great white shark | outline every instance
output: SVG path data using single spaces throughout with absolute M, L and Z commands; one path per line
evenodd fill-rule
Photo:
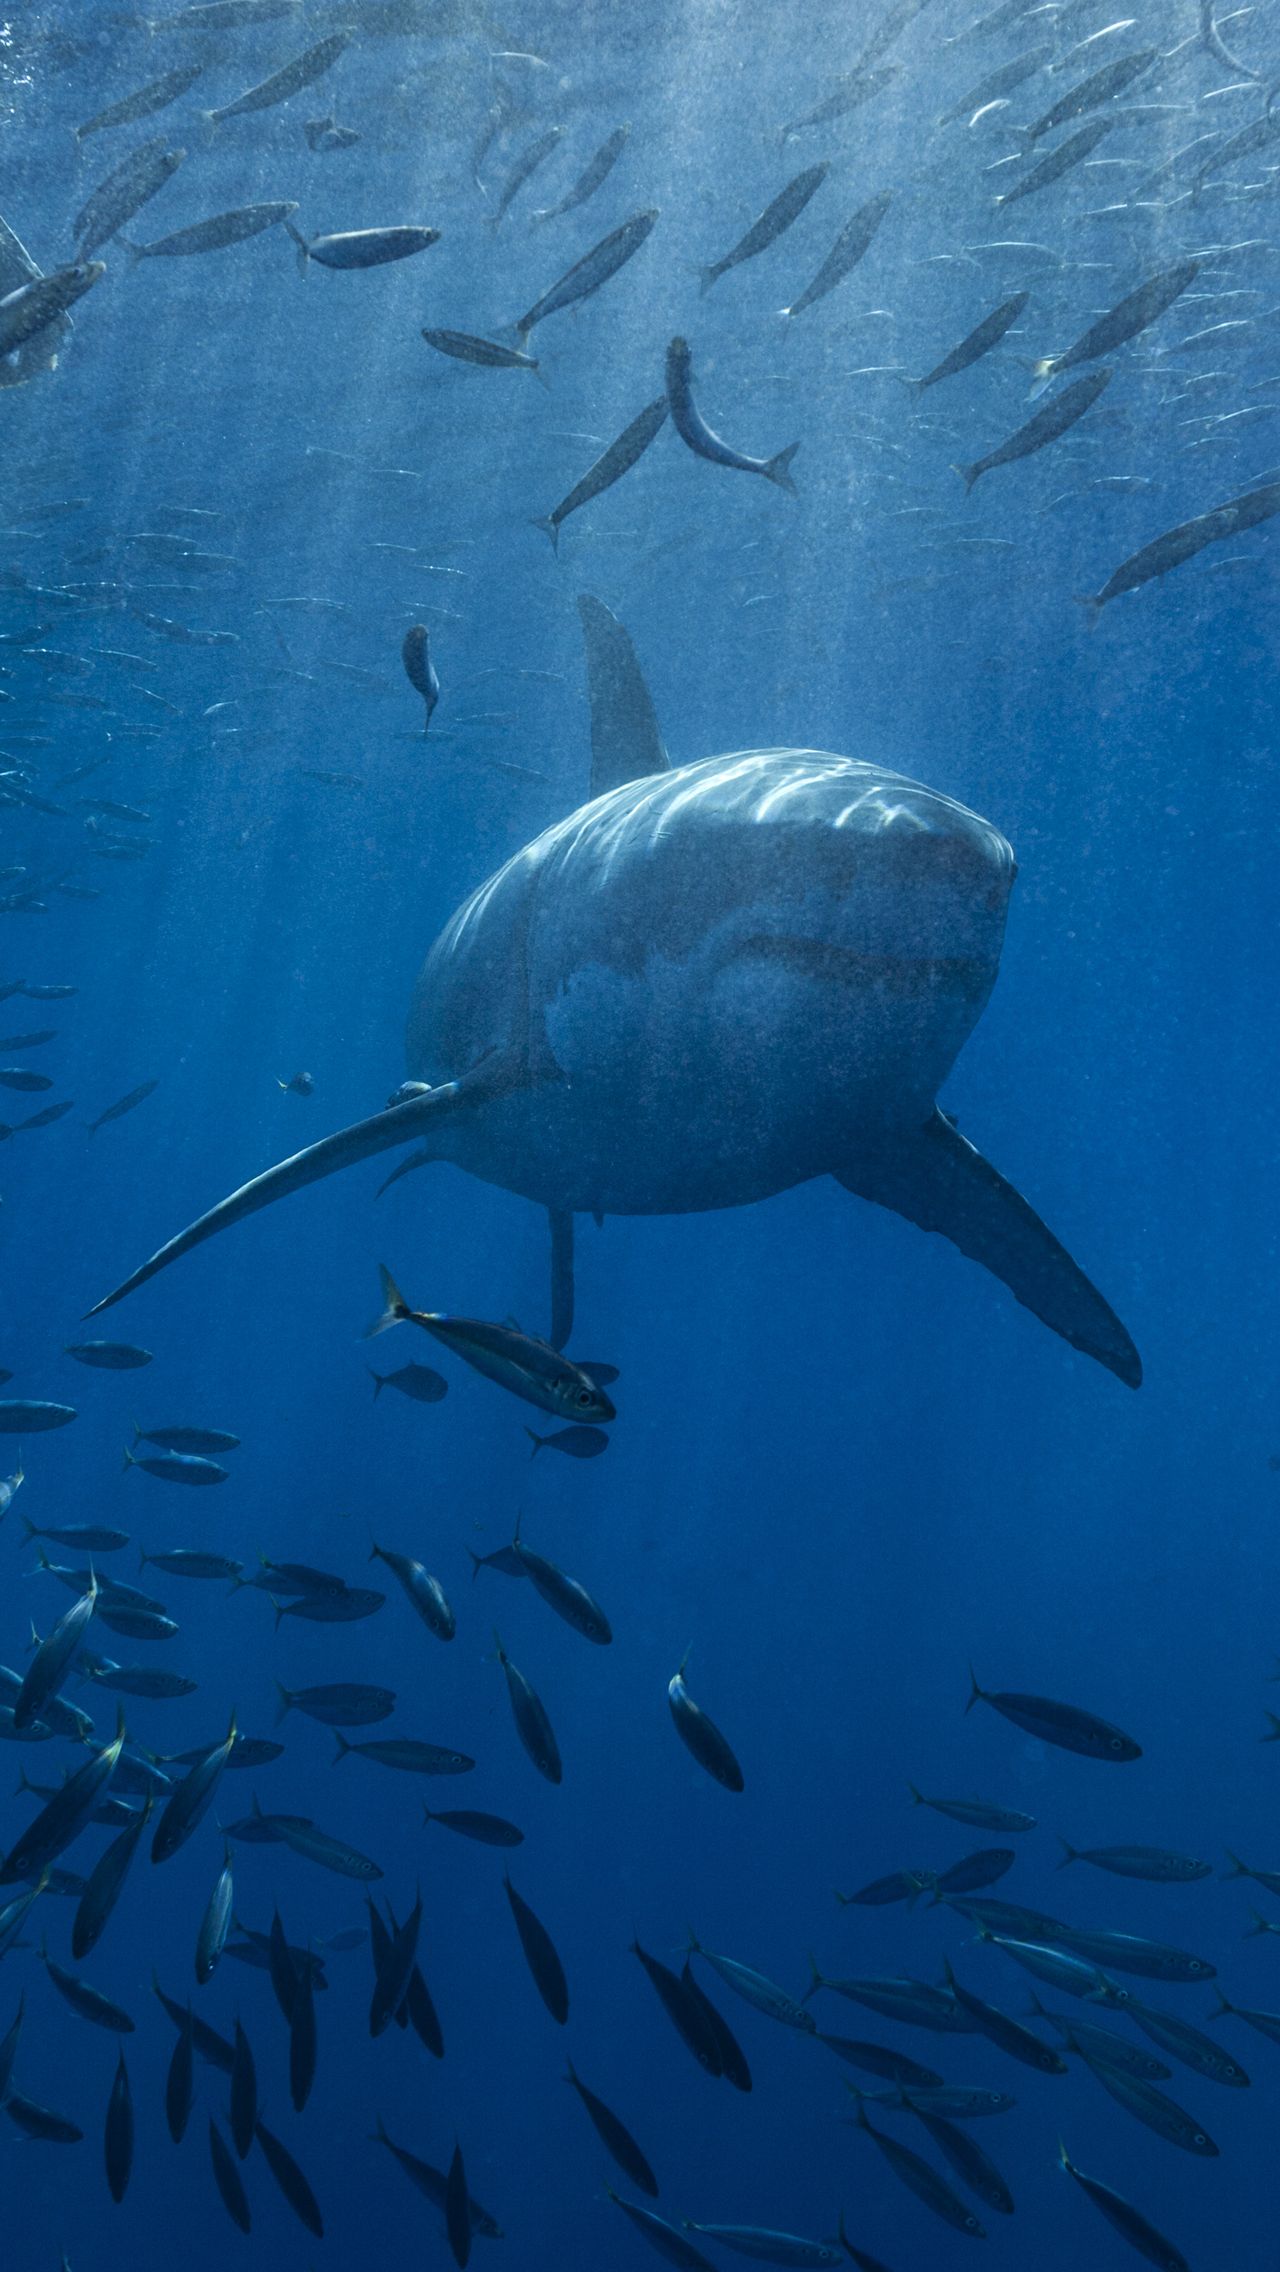
M 1017 864 L 1001 832 L 951 798 L 872 762 L 809 749 L 750 749 L 671 767 L 628 635 L 606 607 L 583 596 L 594 761 L 589 801 L 524 846 L 458 909 L 427 956 L 409 1009 L 406 1083 L 387 1108 L 314 1144 L 248 1182 L 168 1242 L 88 1314 L 102 1311 L 215 1233 L 341 1168 L 411 1142 L 420 1147 L 396 1172 L 443 1159 L 546 1208 L 552 1231 L 552 1342 L 562 1348 L 572 1328 L 574 1216 L 674 1214 L 750 1204 L 821 1175 L 945 1238 L 998 1277 L 1046 1325 L 1133 1387 L 1141 1381 L 1140 1357 L 1122 1322 L 1037 1214 L 937 1106 L 937 1095 L 993 990 Z

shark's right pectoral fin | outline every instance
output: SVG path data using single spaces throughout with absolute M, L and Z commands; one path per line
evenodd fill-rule
M 434 1134 L 460 1113 L 528 1084 L 527 1066 L 522 1056 L 496 1052 L 459 1080 L 437 1086 L 324 1138 L 246 1183 L 160 1248 L 149 1260 L 85 1314 L 90 1318 L 113 1305 L 178 1258 L 216 1234 L 283 1197 L 384 1150 Z
M 928 1231 L 939 1233 L 1001 1280 L 1024 1306 L 1073 1346 L 1097 1360 L 1131 1388 L 1140 1385 L 1143 1370 L 1138 1352 L 1124 1325 L 1035 1211 L 939 1110 L 916 1136 L 902 1141 L 840 1180 L 848 1190 L 894 1211 Z

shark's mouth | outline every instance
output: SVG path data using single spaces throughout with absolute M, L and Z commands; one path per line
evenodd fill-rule
M 799 977 L 860 988 L 870 987 L 914 997 L 927 991 L 970 996 L 986 990 L 991 982 L 990 958 L 976 955 L 940 956 L 866 951 L 820 941 L 760 934 L 735 945 L 735 954 L 776 964 Z

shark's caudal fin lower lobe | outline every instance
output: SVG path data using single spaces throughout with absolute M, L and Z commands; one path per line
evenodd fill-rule
M 1070 1344 L 1095 1359 L 1131 1388 L 1141 1385 L 1142 1363 L 1131 1337 L 1113 1310 L 1032 1208 L 939 1110 L 915 1136 L 837 1179 L 850 1191 L 896 1212 L 926 1230 L 939 1233 L 1001 1280 L 1021 1303 Z

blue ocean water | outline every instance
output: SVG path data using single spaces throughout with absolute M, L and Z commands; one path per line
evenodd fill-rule
M 54 1084 L 3 1096 L 7 1124 L 67 1097 L 75 1110 L 1 1149 L 5 1396 L 74 1404 L 73 1427 L 7 1438 L 25 1475 L 0 1532 L 5 1663 L 68 1608 L 22 1525 L 114 1524 L 140 1547 L 307 1561 L 388 1596 L 368 1623 L 274 1625 L 268 1597 L 110 1564 L 179 1621 L 165 1645 L 88 1634 L 99 1653 L 178 1669 L 199 1685 L 181 1701 L 126 1700 L 130 1740 L 161 1755 L 273 1730 L 278 1683 L 381 1682 L 398 1693 L 388 1733 L 460 1747 L 477 1768 L 447 1783 L 335 1758 L 330 1731 L 290 1712 L 278 1761 L 224 1778 L 204 1825 L 159 1869 L 143 1846 L 85 1978 L 125 2007 L 137 2146 L 124 2202 L 109 2197 L 101 2144 L 119 2043 L 67 2009 L 38 1953 L 68 1965 L 74 1899 L 42 1895 L 0 1970 L 0 2031 L 26 2000 L 13 2086 L 83 2129 L 68 2147 L 1 2125 L 7 2262 L 22 2268 L 451 2261 L 443 2221 L 370 2134 L 376 2126 L 441 2170 L 455 2150 L 521 2270 L 649 2260 L 606 2188 L 636 2200 L 563 2081 L 566 2054 L 644 2147 L 666 2216 L 849 2240 L 895 2272 L 967 2261 L 967 2248 L 852 2127 L 855 2071 L 700 1971 L 751 2061 L 749 2097 L 698 2071 L 629 1949 L 634 1938 L 679 1971 L 689 1934 L 798 1994 L 823 1974 L 943 1976 L 1022 2016 L 1032 1983 L 949 1906 L 840 1907 L 834 1898 L 898 1868 L 938 1872 L 992 1839 L 911 1804 L 909 1786 L 1034 1814 L 996 1897 L 1203 1956 L 1232 2004 L 1276 2009 L 1275 1896 L 1228 1867 L 1280 1868 L 1269 1748 L 1277 1474 L 1274 530 L 1243 531 L 1089 616 L 1077 602 L 1159 534 L 1276 479 L 1276 145 L 1147 187 L 1164 157 L 1264 116 L 1280 42 L 1274 6 L 1205 35 L 1198 6 L 1143 0 L 1118 32 L 1103 2 L 984 12 L 968 0 L 834 7 L 336 0 L 170 25 L 94 0 L 0 10 L 4 219 L 45 272 L 74 258 L 89 192 L 154 134 L 187 156 L 122 234 L 140 243 L 246 203 L 292 199 L 303 235 L 425 222 L 440 242 L 385 268 L 299 270 L 282 228 L 198 257 L 131 261 L 117 237 L 51 368 L 1 392 L 0 713 L 4 834 L 0 966 L 3 1035 L 58 1034 L 5 1060 Z M 531 1457 L 525 1425 L 556 1425 L 408 1328 L 366 1344 L 384 1260 L 415 1305 L 548 1330 L 547 1222 L 527 1200 L 438 1163 L 375 1200 L 385 1156 L 262 1213 L 87 1326 L 82 1313 L 186 1222 L 275 1159 L 379 1109 L 404 1077 L 404 1016 L 425 950 L 468 892 L 589 793 L 590 732 L 579 593 L 626 625 L 675 766 L 742 748 L 827 748 L 954 796 L 1007 834 L 1019 861 L 998 983 L 941 1101 L 1103 1289 L 1142 1352 L 1135 1395 L 944 1242 L 820 1179 L 727 1211 L 578 1221 L 575 1351 L 620 1369 L 607 1457 Z M 1175 2063 L 1167 2089 L 1222 2149 L 1193 2157 L 1129 2118 L 1078 2057 L 1065 2078 L 1033 2074 L 982 2037 L 904 2029 L 823 1990 L 817 2022 L 1018 2098 L 977 2130 L 1017 2201 L 985 2222 L 987 2262 L 1047 2271 L 1131 2253 L 1056 2165 L 1057 2150 L 1138 2205 L 1196 2268 L 1272 2265 L 1273 2043 L 1234 2019 L 1214 2030 L 1254 2078 L 1233 2092 Z M 373 1856 L 398 1919 L 423 1892 L 420 1960 L 446 2039 L 442 2061 L 395 2028 L 371 2041 L 369 1947 L 327 1953 L 315 2088 L 301 2115 L 289 2103 L 289 2037 L 266 1975 L 227 1956 L 199 1988 L 192 1955 L 229 1824 L 258 1799 Z M 241 2239 L 216 2194 L 206 2128 L 227 2123 L 227 2079 L 198 2062 L 196 2112 L 175 2148 L 162 2103 L 174 2034 L 151 1989 L 252 2043 L 263 2112 L 316 2189 L 326 2239 L 303 2232 L 256 2148 L 244 2165 L 253 2232 Z M 1186 254 L 1200 267 L 1179 301 L 1111 355 L 1108 391 L 1064 438 L 963 488 L 956 475 L 1031 417 L 1028 366 Z M 740 451 L 767 458 L 797 439 L 796 496 L 692 455 L 668 424 L 635 469 L 546 542 L 542 518 L 662 386 L 671 336 L 688 337 L 702 414 Z M 314 1944 L 365 1924 L 364 1889 L 278 1844 L 234 1846 L 236 1917 Z M 423 344 L 424 325 L 514 342 L 513 319 L 610 229 L 656 207 L 652 238 L 599 292 L 530 334 L 542 374 L 468 367 Z M 1080 124 L 1022 135 L 1069 87 L 1149 45 L 1147 76 L 1078 114 L 1118 113 L 1090 158 L 1005 210 L 993 198 Z M 1070 1700 L 1133 1732 L 1143 1757 L 1113 1771 L 965 1702 L 981 1686 Z M 135 1422 L 233 1431 L 226 1483 L 200 1494 L 120 1465 Z M 523 1535 L 605 1604 L 614 1643 L 592 1650 L 531 1589 L 469 1560 L 507 1545 Z M 1213 1878 L 1175 1887 L 1058 1865 L 1059 1840 L 1166 1847 L 1213 1862 Z M 680 1745 L 663 1691 L 688 1649 L 688 1683 L 742 1762 L 743 1794 L 719 1788 Z M 504 1861 L 565 1963 L 571 2016 L 559 2030 L 531 1982 L 502 1887 Z M 702 294 L 698 279 L 806 165 L 830 170 L 793 226 Z M 551 1713 L 565 1777 L 551 1788 L 518 1745 L 493 1629 Z M 865 258 L 828 297 L 782 318 L 855 208 L 893 194 Z M 312 85 L 211 128 L 202 119 L 340 28 L 352 39 Z M 457 1638 L 437 1642 L 369 1551 L 374 1541 L 422 1559 L 456 1610 Z M 914 398 L 904 387 L 1019 291 L 1027 307 L 991 356 Z M 72 129 L 184 62 L 205 68 L 170 109 L 75 140 Z M 526 1835 L 509 1857 L 421 1821 L 421 1800 L 507 1815 Z M 1000 108 L 938 124 L 987 75 L 1041 44 L 1049 52 Z M 399 654 L 409 625 L 426 624 L 442 693 L 427 736 Z M 608 180 L 578 209 L 536 223 L 619 124 L 631 132 Z M 90 1371 L 63 1351 L 101 1331 L 155 1352 L 144 1371 Z M 415 1360 L 448 1377 L 441 1403 L 372 1394 L 370 1373 Z M 1212 1988 L 1125 1977 L 1150 2002 L 1208 2030 Z M 4 1767 L 50 1783 L 85 1756 L 64 1742 L 9 1748 Z M 860 72 L 888 74 L 855 106 L 783 136 Z M 511 170 L 552 126 L 561 139 L 492 227 Z M 944 2166 L 906 2112 L 872 2108 L 876 2126 Z M 110 1739 L 114 1699 L 73 1678 L 65 1691 Z M 330 114 L 359 141 L 313 150 L 303 124 Z M 147 1081 L 155 1092 L 89 1137 L 84 1124 Z M 63 1860 L 85 1874 L 111 1833 L 92 1827 Z M 6 1849 L 33 1804 L 5 1791 Z

